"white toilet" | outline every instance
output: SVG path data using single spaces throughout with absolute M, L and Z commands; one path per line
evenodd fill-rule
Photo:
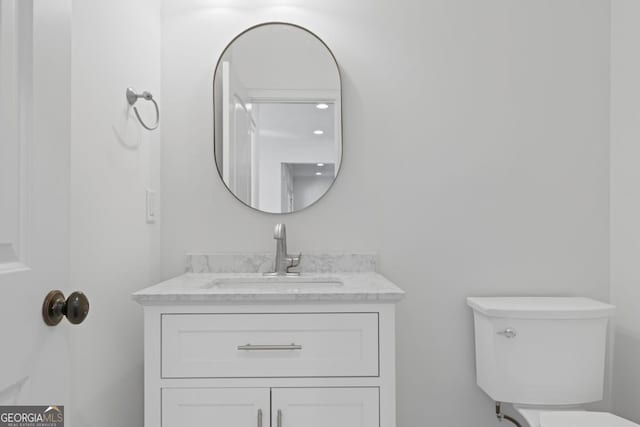
M 580 405 L 601 400 L 603 396 L 607 331 L 608 321 L 614 310 L 614 306 L 586 298 L 562 297 L 479 297 L 466 299 L 468 304 L 474 312 L 477 384 L 495 401 L 511 403 L 531 427 L 639 427 L 639 425 L 609 413 L 585 411 Z

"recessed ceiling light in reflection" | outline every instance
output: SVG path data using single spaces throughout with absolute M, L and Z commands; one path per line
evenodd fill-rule
M 312 132 L 316 135 L 323 135 L 324 133 L 324 131 L 322 130 L 315 130 Z
M 322 163 L 317 163 L 318 168 L 319 167 L 322 167 L 326 164 Z
M 316 106 L 316 108 L 321 110 L 328 109 L 329 107 L 329 105 L 325 103 L 318 103 Z
M 322 174 L 322 172 L 316 172 L 315 175 L 317 176 L 321 176 Z

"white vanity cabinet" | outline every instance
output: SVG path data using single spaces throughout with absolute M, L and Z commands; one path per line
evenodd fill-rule
M 234 273 L 188 273 L 136 292 L 133 297 L 144 308 L 144 373 L 145 427 L 395 427 L 395 306 L 405 293 L 387 279 L 371 269 L 376 263 L 371 255 L 306 255 L 307 272 L 298 277 L 265 277 L 258 271 Z M 191 269 L 204 265 L 210 269 L 230 271 L 265 263 L 259 255 L 204 255 L 201 263 L 190 262 Z
M 145 427 L 201 427 L 205 425 L 235 427 L 395 427 L 395 372 L 394 303 L 359 303 L 325 304 L 316 302 L 288 304 L 181 304 L 170 305 L 144 304 L 145 338 Z
M 339 427 L 374 426 L 379 425 L 379 389 L 374 387 L 350 388 L 343 387 L 335 388 L 226 388 L 167 388 L 162 390 L 162 426 L 189 427 L 194 426 L 255 427 L 270 426 Z

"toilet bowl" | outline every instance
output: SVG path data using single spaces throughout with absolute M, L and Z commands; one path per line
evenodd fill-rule
M 638 427 L 639 425 L 630 421 L 607 412 L 597 412 L 582 410 L 556 410 L 521 408 L 515 406 L 516 409 L 529 425 L 528 427 Z
M 477 385 L 495 401 L 511 403 L 529 425 L 524 427 L 640 427 L 640 425 L 608 413 L 582 410 L 581 405 L 602 400 L 604 385 L 607 325 L 615 307 L 592 299 L 571 297 L 481 297 L 467 299 L 467 304 L 473 309 L 474 319 Z

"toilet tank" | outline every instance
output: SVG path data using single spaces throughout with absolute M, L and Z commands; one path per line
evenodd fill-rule
M 466 299 L 473 310 L 475 329 L 476 374 L 478 384 L 494 401 L 538 405 L 574 405 L 601 400 L 603 396 L 607 329 L 608 320 L 615 307 L 592 299 L 571 297 L 479 297 Z

